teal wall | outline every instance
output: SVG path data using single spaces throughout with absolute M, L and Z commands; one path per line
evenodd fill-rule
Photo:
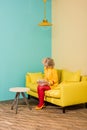
M 42 0 L 0 0 L 0 101 L 12 99 L 14 98 L 14 94 L 10 92 L 9 93 L 9 88 L 17 86 L 25 86 L 25 76 L 27 72 L 32 72 L 43 71 L 43 67 L 41 63 L 42 58 L 49 56 L 51 56 L 51 28 L 48 28 L 46 29 L 42 27 L 39 27 L 38 24 L 43 18 L 43 8 L 44 8 Z M 50 22 L 51 20 L 51 0 L 47 1 L 47 17 Z

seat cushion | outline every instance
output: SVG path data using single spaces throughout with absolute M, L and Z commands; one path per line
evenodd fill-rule
M 54 98 L 60 98 L 61 94 L 60 95 L 60 90 L 48 90 L 46 91 L 45 92 L 45 96 L 51 97 Z

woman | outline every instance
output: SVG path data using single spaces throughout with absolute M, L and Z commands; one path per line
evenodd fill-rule
M 54 67 L 55 64 L 53 59 L 49 58 L 44 58 L 42 62 L 44 66 L 44 77 L 45 81 L 48 81 L 44 83 L 46 84 L 43 83 L 43 86 L 39 81 L 38 84 L 37 90 L 38 92 L 39 103 L 36 107 L 37 110 L 42 109 L 44 106 L 44 95 L 45 91 L 52 89 L 58 85 L 58 76 L 57 71 Z

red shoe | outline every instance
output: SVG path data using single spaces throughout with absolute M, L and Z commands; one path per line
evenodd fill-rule
M 36 106 L 35 109 L 38 110 L 39 110 L 45 107 L 44 103 L 42 106 Z

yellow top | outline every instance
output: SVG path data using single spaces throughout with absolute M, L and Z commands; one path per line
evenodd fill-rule
M 50 84 L 51 89 L 57 86 L 58 84 L 58 73 L 56 69 L 54 68 L 45 68 L 44 66 L 44 79 L 46 79 Z

